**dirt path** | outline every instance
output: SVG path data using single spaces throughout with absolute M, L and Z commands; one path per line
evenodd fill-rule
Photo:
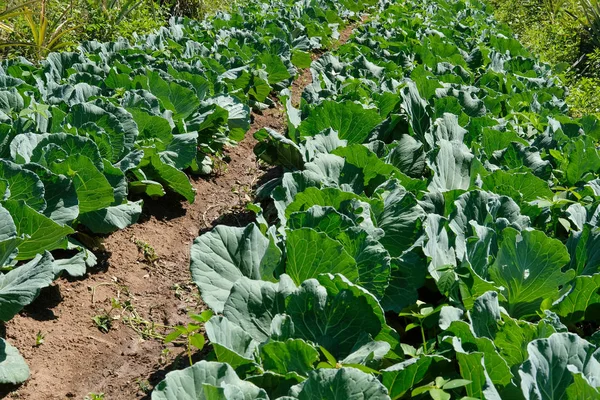
M 219 223 L 243 226 L 253 219 L 244 209 L 253 196 L 253 189 L 267 171 L 260 168 L 253 153 L 255 142 L 251 135 L 263 126 L 285 132 L 285 118 L 279 105 L 254 116 L 251 130 L 241 143 L 227 152 L 230 160 L 213 179 L 198 179 L 192 183 L 197 190 L 196 203 L 190 204 L 169 198 L 145 202 L 144 215 L 141 222 L 111 235 L 104 240 L 105 252 L 99 269 L 92 271 L 82 279 L 60 279 L 43 291 L 38 299 L 6 325 L 6 338 L 21 351 L 31 368 L 31 377 L 24 385 L 7 392 L 0 391 L 0 398 L 46 400 L 83 399 L 91 393 L 103 393 L 106 400 L 129 400 L 149 397 L 149 391 L 170 369 L 186 367 L 185 348 L 165 344 L 151 336 L 164 334 L 166 330 L 158 325 L 172 326 L 190 322 L 187 313 L 201 311 L 203 307 L 196 286 L 190 281 L 189 257 L 191 242 L 202 232 Z M 302 90 L 312 81 L 310 71 L 302 70 L 292 88 L 294 100 L 299 102 Z M 108 311 L 112 325 L 108 332 L 102 332 L 92 317 L 106 317 Z M 340 44 L 348 39 L 355 25 L 351 25 L 341 33 Z M 36 345 L 38 333 L 43 337 L 43 343 Z M 111 310 L 111 304 L 118 304 L 124 308 Z M 151 262 L 153 251 L 158 259 Z

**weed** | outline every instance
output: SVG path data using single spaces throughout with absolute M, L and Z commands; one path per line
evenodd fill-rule
M 228 171 L 228 163 L 227 165 L 228 159 L 230 162 L 230 160 L 227 156 L 223 156 L 222 158 L 218 156 L 213 156 L 215 157 L 211 157 L 211 159 L 213 166 L 213 170 L 215 175 L 220 176 L 226 174 Z
M 174 327 L 172 332 L 167 335 L 164 339 L 164 344 L 175 342 L 177 339 L 185 344 L 190 366 L 193 364 L 192 357 L 192 351 L 195 347 L 198 350 L 203 350 L 205 343 L 205 339 L 203 333 L 200 331 L 205 323 L 211 318 L 213 314 L 209 309 L 199 314 L 190 314 L 189 317 L 197 323 L 190 323 L 185 326 L 178 326 Z
M 105 394 L 103 393 L 89 393 L 85 398 L 84 400 L 104 400 L 105 398 Z
M 159 258 L 154 248 L 148 243 L 142 240 L 136 239 L 135 237 L 131 237 L 140 252 L 143 254 L 144 259 L 147 263 L 151 265 L 155 263 Z
M 44 337 L 45 339 L 44 333 L 43 335 L 41 331 L 38 331 L 37 335 L 36 333 L 35 347 L 38 347 L 44 343 Z
M 140 316 L 138 312 L 132 307 L 128 316 L 123 316 L 122 318 L 123 322 L 127 325 L 133 330 L 141 337 L 144 339 L 153 339 L 164 340 L 164 335 L 157 331 L 157 329 L 167 330 L 171 328 L 167 326 L 153 321 L 150 321 Z
M 102 313 L 92 317 L 92 319 L 97 326 L 102 332 L 106 333 L 112 328 L 112 324 L 114 320 L 120 319 L 120 315 L 113 315 L 113 311 L 123 309 L 130 306 L 129 302 L 123 304 L 116 298 L 111 298 L 111 307 L 107 312 L 105 309 Z
M 151 392 L 152 388 L 150 382 L 146 379 L 138 379 L 137 383 L 139 387 L 140 391 L 141 391 L 146 394 Z

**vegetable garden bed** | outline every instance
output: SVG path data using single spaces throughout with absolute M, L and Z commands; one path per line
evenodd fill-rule
M 158 197 L 168 189 L 192 201 L 196 194 L 183 171 L 208 172 L 212 160 L 229 141 L 240 141 L 249 127 L 250 107 L 262 111 L 279 102 L 284 109 L 284 124 L 255 132 L 257 158 L 283 172 L 256 189 L 256 203 L 247 205 L 256 221 L 244 226 L 219 225 L 196 238 L 191 249 L 191 276 L 212 315 L 202 314 L 209 352 L 191 367 L 172 372 L 152 392 L 151 399 L 329 399 L 466 398 L 505 399 L 600 398 L 600 360 L 598 324 L 600 297 L 600 272 L 598 216 L 600 192 L 598 143 L 600 131 L 596 117 L 568 118 L 564 90 L 549 65 L 539 63 L 478 1 L 407 1 L 399 4 L 253 3 L 244 10 L 257 22 L 234 16 L 201 23 L 173 21 L 170 28 L 144 38 L 134 47 L 124 43 L 83 45 L 84 54 L 53 55 L 42 68 L 11 62 L 3 64 L 5 136 L 0 184 L 7 186 L 1 209 L 7 216 L 4 265 L 13 266 L 0 289 L 1 319 L 9 319 L 58 274 L 82 275 L 95 258 L 84 246 L 91 235 L 122 228 L 137 220 L 142 205 L 130 199 L 133 194 Z M 334 42 L 337 27 L 368 9 L 370 16 L 345 44 L 312 61 L 310 52 Z M 25 379 L 23 362 L 10 346 L 11 358 L 0 364 L 0 377 L 11 383 Z M 299 69 L 310 65 L 311 78 L 298 107 L 289 88 Z M 70 258 L 54 259 L 48 250 L 80 251 Z M 35 215 L 42 228 L 32 230 L 22 213 Z M 76 203 L 69 210 L 69 196 L 76 196 Z M 28 264 L 19 263 L 45 251 Z

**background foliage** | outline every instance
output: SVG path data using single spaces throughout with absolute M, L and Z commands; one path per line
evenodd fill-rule
M 8 29 L 0 29 L 0 58 L 22 56 L 38 61 L 51 51 L 64 49 L 69 50 L 73 49 L 81 42 L 91 40 L 103 42 L 116 40 L 121 37 L 130 40 L 136 35 L 142 35 L 154 31 L 165 24 L 171 16 L 186 17 L 200 19 L 218 10 L 223 10 L 234 4 L 233 0 L 91 0 L 35 0 L 24 3 L 20 0 L 8 0 L 5 6 L 0 7 L 0 17 L 2 11 L 22 4 L 26 6 L 12 13 L 8 18 L 0 20 L 8 25 Z M 62 44 L 57 48 L 44 46 L 41 50 L 25 44 L 33 42 L 36 36 L 27 20 L 27 10 L 31 11 L 34 26 L 40 28 L 42 16 L 49 22 L 49 27 L 46 31 L 46 35 L 49 39 L 58 26 L 65 33 L 55 45 Z
M 496 18 L 510 26 L 522 43 L 545 61 L 555 65 L 558 73 L 564 73 L 563 78 L 569 89 L 568 102 L 571 107 L 571 113 L 575 116 L 592 113 L 596 114 L 600 113 L 600 98 L 596 95 L 600 84 L 600 7 L 598 0 L 491 0 L 490 3 L 494 6 Z

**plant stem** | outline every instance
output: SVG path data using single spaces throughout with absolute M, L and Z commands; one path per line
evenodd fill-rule
M 427 343 L 423 326 L 424 325 L 420 324 L 420 328 L 423 342 L 423 345 L 424 353 L 427 354 Z
M 187 350 L 189 362 L 191 367 L 193 364 L 192 357 L 192 353 L 191 348 L 192 346 L 190 342 L 189 335 L 188 337 Z

